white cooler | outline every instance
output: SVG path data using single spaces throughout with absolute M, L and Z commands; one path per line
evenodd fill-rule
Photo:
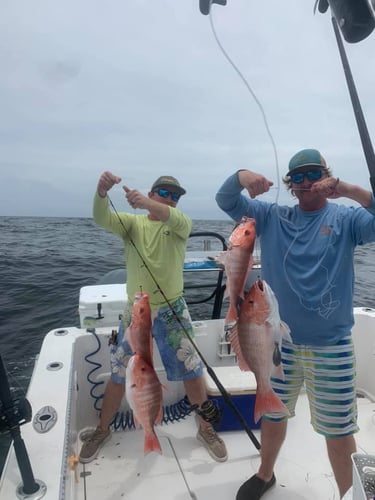
M 123 314 L 125 305 L 127 301 L 127 293 L 126 284 L 107 284 L 103 285 L 86 286 L 81 288 L 79 300 L 79 312 L 81 329 L 89 326 L 98 327 L 102 327 L 106 326 L 113 327 L 118 327 L 120 316 Z

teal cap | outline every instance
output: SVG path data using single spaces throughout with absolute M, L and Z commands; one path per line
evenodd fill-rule
M 326 161 L 318 150 L 314 149 L 303 149 L 295 154 L 290 160 L 289 165 L 289 170 L 287 175 L 289 175 L 291 171 L 306 166 L 311 166 L 326 167 Z
M 175 177 L 167 175 L 166 175 L 159 177 L 153 184 L 150 191 L 154 191 L 156 188 L 161 187 L 168 187 L 173 188 L 173 190 L 177 193 L 183 196 L 186 192 L 186 190 L 181 186 L 179 182 Z

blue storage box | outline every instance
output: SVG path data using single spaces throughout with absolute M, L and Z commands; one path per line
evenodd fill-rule
M 256 394 L 256 380 L 253 372 L 244 372 L 240 370 L 238 366 L 226 366 L 224 367 L 212 367 L 217 377 L 230 396 L 233 402 L 251 429 L 260 429 L 261 419 L 256 424 L 254 421 L 254 410 Z M 243 430 L 243 426 L 230 406 L 225 401 L 213 380 L 205 369 L 205 380 L 208 397 L 208 399 L 214 401 L 222 413 L 220 424 L 214 427 L 218 431 L 224 431 Z

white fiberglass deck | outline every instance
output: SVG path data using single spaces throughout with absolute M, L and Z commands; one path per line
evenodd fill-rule
M 193 415 L 178 423 L 159 426 L 155 429 L 161 441 L 163 453 L 143 456 L 143 433 L 142 429 L 114 433 L 111 440 L 104 446 L 95 460 L 88 465 L 76 464 L 75 470 L 69 467 L 81 448 L 80 434 L 98 423 L 98 412 L 93 405 L 103 392 L 109 369 L 108 340 L 112 328 L 98 328 L 95 334 L 86 330 L 72 327 L 51 331 L 46 336 L 31 379 L 28 394 L 34 416 L 44 407 L 54 408 L 57 417 L 51 428 L 44 434 L 30 422 L 22 427 L 22 432 L 36 479 L 45 483 L 46 493 L 43 500 L 157 500 L 234 500 L 240 485 L 258 469 L 260 459 L 258 451 L 244 431 L 221 432 L 228 448 L 229 460 L 223 463 L 216 463 L 196 438 L 196 427 Z M 328 460 L 324 438 L 314 433 L 311 427 L 306 397 L 302 393 L 297 406 L 297 416 L 289 421 L 288 434 L 275 468 L 277 485 L 265 495 L 264 499 L 295 500 L 339 500 L 339 496 Z M 359 452 L 375 456 L 375 402 L 375 382 L 374 371 L 375 341 L 375 310 L 357 309 L 353 335 L 357 357 L 357 389 L 370 398 L 358 398 L 360 431 L 356 436 Z M 219 367 L 235 366 L 236 362 L 222 348 L 223 319 L 194 322 L 195 338 L 209 365 L 219 373 Z M 0 500 L 12 500 L 16 498 L 16 490 L 22 482 L 14 451 L 12 446 L 0 482 Z M 169 389 L 165 396 L 176 402 L 184 395 L 179 392 L 182 386 L 166 383 Z M 155 366 L 160 368 L 160 359 L 155 355 Z M 258 430 L 253 433 L 260 439 Z M 352 500 L 350 495 L 344 500 Z
M 258 452 L 247 435 L 240 430 L 220 433 L 226 443 L 229 457 L 228 462 L 220 463 L 215 462 L 195 438 L 196 428 L 194 417 L 190 416 L 182 422 L 160 426 L 156 428 L 162 446 L 163 456 L 153 453 L 143 457 L 143 430 L 112 433 L 112 438 L 101 450 L 97 458 L 89 464 L 77 465 L 77 499 L 94 499 L 109 500 L 122 499 L 135 500 L 149 498 L 168 500 L 204 499 L 227 500 L 234 499 L 239 486 L 257 470 L 260 461 Z M 309 423 L 309 416 L 306 397 L 301 395 L 297 409 L 297 416 L 290 421 L 287 438 L 279 457 L 276 468 L 277 485 L 266 494 L 264 498 L 284 500 L 339 500 L 339 495 L 327 457 L 324 438 L 314 433 Z M 375 404 L 361 398 L 358 402 L 360 410 L 359 422 L 361 429 L 356 436 L 359 452 L 375 454 Z M 253 432 L 259 438 L 259 430 Z

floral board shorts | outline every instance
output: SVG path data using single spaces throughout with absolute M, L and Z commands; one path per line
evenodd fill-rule
M 184 298 L 180 297 L 171 304 L 161 308 L 153 313 L 152 335 L 157 345 L 167 375 L 167 379 L 171 381 L 177 381 L 192 380 L 202 376 L 203 372 L 203 365 L 193 346 L 187 337 L 186 333 L 193 339 L 194 335 L 190 315 Z M 111 381 L 124 385 L 127 362 L 133 353 L 126 337 L 126 331 L 131 321 L 131 305 L 125 311 L 119 326 L 119 330 L 117 338 L 117 344 L 111 346 L 110 358 L 111 368 Z
M 340 437 L 350 435 L 358 431 L 355 380 L 355 360 L 353 344 L 350 336 L 339 341 L 336 345 L 319 347 L 294 344 L 286 342 L 282 347 L 282 360 L 285 377 L 284 381 L 272 378 L 270 384 L 290 411 L 290 416 L 294 416 L 297 399 L 301 389 L 304 384 L 308 396 L 312 426 L 316 432 L 327 437 Z M 262 417 L 269 421 L 280 421 L 284 418 L 272 414 Z

